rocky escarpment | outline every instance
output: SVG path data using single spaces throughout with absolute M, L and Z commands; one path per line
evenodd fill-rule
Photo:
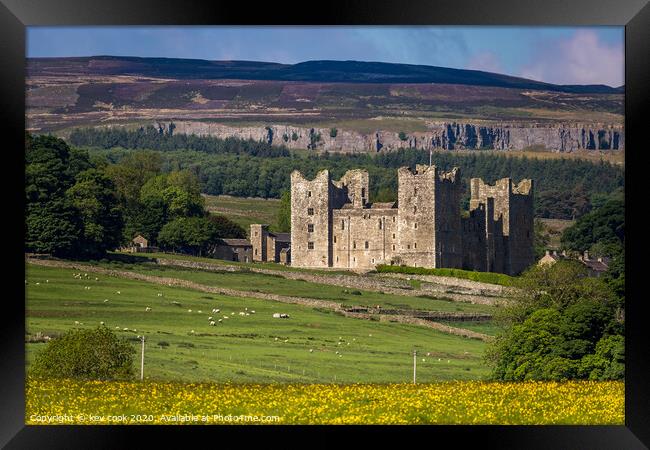
M 624 130 L 622 125 L 565 124 L 561 125 L 532 124 L 528 123 L 477 124 L 458 122 L 440 122 L 428 124 L 428 130 L 424 132 L 403 133 L 390 131 L 378 131 L 366 134 L 351 130 L 324 128 L 312 128 L 273 124 L 266 126 L 247 126 L 237 127 L 201 121 L 174 121 L 174 133 L 192 134 L 222 138 L 233 137 L 269 142 L 273 145 L 284 145 L 292 149 L 306 149 L 332 152 L 361 153 L 391 151 L 403 148 L 460 150 L 473 149 L 520 150 L 533 147 L 541 147 L 558 152 L 571 152 L 579 150 L 624 150 Z M 163 131 L 168 131 L 171 122 L 155 122 L 154 125 Z

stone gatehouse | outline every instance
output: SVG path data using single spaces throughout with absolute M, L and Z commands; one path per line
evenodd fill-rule
M 308 180 L 297 170 L 291 174 L 291 266 L 316 268 L 371 269 L 380 264 L 395 264 L 431 268 L 451 268 L 517 274 L 535 262 L 533 248 L 533 181 L 528 178 L 515 185 L 510 178 L 499 179 L 494 185 L 488 185 L 476 177 L 470 181 L 471 194 L 469 216 L 461 216 L 460 204 L 462 187 L 459 168 L 444 173 L 434 166 L 417 165 L 415 172 L 407 168 L 398 168 L 398 201 L 388 203 L 369 203 L 369 176 L 366 170 L 350 170 L 338 181 L 332 180 L 328 170 L 321 170 L 313 180 Z

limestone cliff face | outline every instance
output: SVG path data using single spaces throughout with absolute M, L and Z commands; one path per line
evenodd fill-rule
M 401 148 L 462 150 L 470 149 L 520 150 L 537 145 L 556 152 L 570 152 L 583 149 L 590 150 L 624 150 L 624 130 L 622 125 L 595 125 L 591 124 L 551 125 L 504 123 L 496 125 L 489 125 L 455 122 L 430 123 L 426 132 L 415 132 L 400 136 L 398 132 L 382 131 L 366 134 L 338 128 L 335 137 L 330 136 L 330 128 L 310 128 L 273 124 L 266 127 L 254 126 L 235 127 L 214 123 L 195 121 L 174 121 L 174 133 L 205 135 L 222 138 L 233 137 L 269 142 L 274 145 L 284 145 L 292 149 L 309 149 L 319 151 L 354 153 L 361 153 L 397 150 Z M 170 122 L 155 122 L 154 126 L 167 130 Z

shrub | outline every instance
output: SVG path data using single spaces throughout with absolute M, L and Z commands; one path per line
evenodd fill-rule
M 401 131 L 400 131 L 398 135 L 398 136 L 401 141 L 405 141 L 409 138 L 408 137 L 405 132 Z
M 496 284 L 506 286 L 512 286 L 516 278 L 504 274 L 488 272 L 480 272 L 463 270 L 459 269 L 443 268 L 430 269 L 418 267 L 387 265 L 378 265 L 376 269 L 378 273 L 398 273 L 422 275 L 431 275 L 453 277 L 491 284 Z
M 31 368 L 32 376 L 47 378 L 64 378 L 105 380 L 118 379 L 127 379 L 133 377 L 133 357 L 135 350 L 129 343 L 117 337 L 112 331 L 105 327 L 99 327 L 95 329 L 73 329 L 50 341 L 42 352 L 38 354 Z
M 335 128 L 331 128 L 330 131 L 330 137 L 335 138 L 336 138 L 337 134 L 338 134 L 338 130 Z

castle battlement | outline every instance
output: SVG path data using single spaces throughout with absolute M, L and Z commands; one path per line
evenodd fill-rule
M 469 217 L 461 218 L 460 203 L 463 188 L 458 167 L 444 173 L 435 166 L 417 165 L 414 171 L 406 166 L 398 169 L 398 201 L 372 204 L 369 200 L 369 176 L 366 170 L 359 169 L 349 170 L 338 180 L 332 180 L 329 170 L 322 170 L 311 180 L 307 180 L 298 170 L 291 173 L 292 265 L 300 267 L 330 267 L 348 269 L 371 269 L 380 264 L 402 264 L 419 267 L 443 267 L 517 274 L 534 262 L 532 208 L 533 180 L 523 180 L 518 184 L 513 184 L 510 178 L 502 178 L 490 186 L 477 177 L 470 181 L 471 196 Z

